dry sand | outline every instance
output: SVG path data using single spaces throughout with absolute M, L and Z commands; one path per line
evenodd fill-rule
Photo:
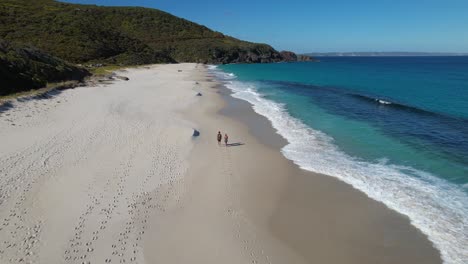
M 52 94 L 46 99 L 15 102 L 13 108 L 0 112 L 0 263 L 370 263 L 441 263 L 439 254 L 419 231 L 409 224 L 409 220 L 333 178 L 304 171 L 281 156 L 279 148 L 286 142 L 275 133 L 266 120 L 254 113 L 247 104 L 227 97 L 227 91 L 208 79 L 205 66 L 194 64 L 152 66 L 119 72 L 131 79 L 97 87 L 84 87 Z M 215 136 L 218 130 L 229 133 L 231 143 L 242 143 L 227 147 L 217 145 Z M 192 137 L 193 129 L 201 131 L 199 137 Z

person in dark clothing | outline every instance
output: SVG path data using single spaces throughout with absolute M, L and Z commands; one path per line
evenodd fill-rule
M 219 145 L 221 144 L 222 137 L 222 133 L 221 135 L 220 130 L 217 135 L 218 146 Z

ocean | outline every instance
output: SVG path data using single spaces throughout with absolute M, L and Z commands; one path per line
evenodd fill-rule
M 249 102 L 255 111 L 269 119 L 273 126 L 289 143 L 281 150 L 283 155 L 304 169 L 335 177 L 366 193 L 371 198 L 382 202 L 390 208 L 408 216 L 412 224 L 425 233 L 441 253 L 444 263 L 457 264 L 468 263 L 468 57 L 321 57 L 319 62 L 308 62 L 265 64 L 237 64 L 209 67 L 214 75 L 232 91 L 232 96 Z

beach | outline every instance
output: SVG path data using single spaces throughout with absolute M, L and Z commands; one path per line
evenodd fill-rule
M 409 218 L 390 209 L 336 178 L 303 170 L 283 156 L 280 150 L 288 142 L 276 133 L 267 119 L 255 113 L 247 102 L 230 97 L 230 91 L 221 86 L 203 64 L 170 64 L 127 69 L 115 73 L 127 77 L 128 81 L 118 79 L 93 86 L 54 92 L 40 98 L 16 100 L 11 106 L 0 111 L 0 263 L 370 263 L 442 263 L 440 255 L 425 235 L 411 224 Z M 216 136 L 218 130 L 229 135 L 229 146 L 217 145 Z

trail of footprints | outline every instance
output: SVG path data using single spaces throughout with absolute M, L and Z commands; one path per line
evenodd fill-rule
M 39 124 L 39 121 L 31 117 L 38 115 L 46 115 L 50 110 L 55 108 L 59 106 L 63 103 L 67 103 L 72 96 L 71 92 L 70 93 L 63 94 L 56 98 L 53 96 L 46 94 L 41 97 L 31 98 L 19 98 L 11 102 L 12 107 L 9 109 L 3 112 L 0 111 L 0 124 L 9 125 L 13 127 L 28 127 Z M 48 100 L 48 102 L 42 101 L 43 100 Z
M 74 135 L 73 127 L 60 132 L 46 141 L 36 144 L 25 150 L 2 159 L 0 162 L 1 171 L 5 173 L 1 183 L 2 187 L 0 201 L 0 215 L 5 216 L 1 221 L 0 230 L 0 256 L 14 256 L 6 260 L 10 263 L 34 263 L 38 256 L 38 247 L 40 243 L 41 232 L 43 227 L 43 220 L 39 219 L 33 219 L 29 216 L 28 207 L 24 203 L 32 204 L 34 199 L 31 195 L 31 190 L 48 177 L 54 175 L 56 171 L 64 165 L 64 155 L 68 154 L 72 155 L 71 163 L 76 164 L 82 160 L 86 159 L 86 150 L 88 146 L 93 144 L 100 136 L 103 130 L 97 129 L 91 133 L 84 133 L 79 129 Z M 85 140 L 85 144 L 80 144 L 81 148 L 70 154 L 69 151 L 74 139 L 78 138 L 76 134 L 80 134 L 84 136 Z M 41 158 L 33 160 L 28 157 L 38 156 Z
M 174 146 L 167 145 L 162 148 L 164 135 L 160 133 L 153 136 L 156 141 L 146 147 L 151 150 L 153 156 L 149 168 L 143 177 L 131 174 L 136 156 L 145 142 L 141 132 L 147 130 L 148 127 L 135 126 L 135 131 L 127 134 L 135 134 L 127 140 L 141 139 L 133 147 L 129 156 L 123 159 L 127 162 L 123 162 L 115 170 L 113 177 L 106 180 L 105 186 L 101 189 L 97 184 L 97 179 L 90 184 L 88 191 L 89 204 L 80 217 L 75 229 L 75 234 L 69 241 L 68 247 L 63 254 L 66 263 L 77 263 L 86 264 L 91 263 L 91 259 L 96 260 L 96 251 L 107 256 L 97 263 L 138 263 L 138 259 L 142 257 L 141 248 L 150 215 L 154 210 L 165 211 L 168 203 L 172 200 L 179 201 L 176 187 L 181 181 L 182 170 L 174 164 L 179 164 L 179 153 Z M 127 215 L 127 221 L 122 225 L 112 220 L 117 213 Z M 128 186 L 127 181 L 140 181 L 139 187 L 132 192 Z M 125 145 L 125 139 L 114 137 L 113 142 L 119 142 Z M 112 224 L 115 230 L 119 230 L 118 234 L 112 233 L 116 231 L 107 231 Z M 100 220 L 93 230 L 91 220 Z M 111 238 L 112 244 L 101 242 L 104 237 L 107 242 Z M 119 143 L 114 143 L 115 150 L 119 149 Z
M 87 197 L 89 202 L 77 220 L 67 246 L 63 252 L 64 263 L 96 263 L 95 253 L 107 256 L 97 263 L 138 263 L 138 259 L 142 257 L 141 247 L 151 213 L 156 210 L 163 212 L 172 205 L 179 202 L 181 194 L 179 188 L 183 183 L 184 168 L 180 166 L 181 153 L 175 144 L 164 142 L 165 135 L 160 131 L 151 136 L 152 144 L 145 145 L 153 155 L 145 175 L 132 175 L 133 162 L 138 152 L 148 141 L 142 133 L 150 128 L 137 123 L 131 131 L 122 131 L 116 122 L 110 123 L 111 117 L 100 125 L 89 128 L 89 124 L 76 122 L 84 128 L 73 125 L 59 132 L 45 141 L 39 142 L 20 152 L 4 157 L 0 157 L 0 235 L 0 260 L 5 260 L 2 256 L 6 255 L 15 257 L 6 259 L 7 263 L 37 263 L 42 230 L 45 223 L 40 219 L 31 219 L 24 203 L 34 203 L 31 190 L 48 177 L 52 177 L 63 166 L 76 166 L 88 160 L 87 151 L 99 142 L 106 141 L 118 151 L 120 147 L 133 144 L 131 153 L 115 170 L 111 177 L 103 174 L 98 176 L 107 177 L 104 186 L 98 186 L 98 177 L 88 186 Z M 114 218 L 116 213 L 129 215 L 125 223 L 115 223 Z M 127 183 L 134 180 L 139 181 L 139 187 L 132 190 L 128 190 Z M 122 225 L 118 234 L 109 230 L 112 225 Z M 103 237 L 108 241 L 111 237 L 112 243 L 104 245 Z M 30 157 L 40 157 L 35 159 Z
M 101 190 L 97 182 L 97 178 L 88 186 L 88 197 L 90 202 L 85 211 L 79 218 L 79 222 L 75 227 L 75 236 L 69 240 L 69 245 L 68 249 L 64 251 L 64 259 L 69 263 L 82 263 L 84 264 L 91 263 L 90 258 L 95 250 L 95 245 L 99 243 L 99 238 L 104 234 L 114 215 L 114 213 L 118 208 L 124 195 L 126 182 L 133 164 L 133 159 L 140 144 L 134 145 L 129 157 L 126 158 L 127 162 L 123 162 L 116 168 L 112 178 L 107 179 L 104 186 Z M 114 250 L 115 255 L 123 258 L 124 254 Z M 115 138 L 114 142 L 122 142 L 122 138 Z M 113 146 L 118 150 L 118 143 Z M 99 225 L 95 226 L 96 219 Z M 121 259 L 122 264 L 126 259 Z M 105 261 L 110 262 L 110 258 Z
M 5 158 L 0 161 L 0 166 L 2 174 L 0 178 L 0 183 L 2 187 L 0 191 L 0 206 L 13 196 L 18 193 L 18 189 L 22 188 L 26 185 L 31 185 L 36 182 L 43 171 L 47 169 L 44 165 L 44 160 L 50 160 L 54 153 L 59 153 L 64 150 L 66 146 L 63 145 L 58 142 L 63 136 L 70 132 L 70 130 L 63 130 L 42 144 L 27 149 L 23 151 Z M 40 159 L 32 160 L 28 157 L 39 156 Z
M 233 172 L 233 167 L 230 150 L 223 147 L 219 156 L 223 157 L 223 172 L 226 177 L 226 193 L 230 196 L 228 200 L 233 202 L 227 205 L 227 214 L 232 217 L 234 221 L 233 224 L 234 226 L 236 239 L 240 240 L 243 245 L 240 254 L 241 254 L 250 259 L 252 264 L 256 264 L 260 262 L 270 264 L 272 263 L 269 257 L 261 247 L 256 235 L 257 231 L 256 229 L 243 214 L 240 208 L 240 198 L 238 193 L 236 190 L 238 189 L 236 176 Z
M 24 152 L 3 160 L 2 169 L 10 177 L 5 177 L 1 183 L 2 189 L 2 196 L 0 206 L 1 215 L 5 216 L 0 227 L 0 251 L 1 255 L 16 256 L 7 260 L 11 263 L 20 262 L 32 262 L 37 253 L 36 250 L 39 243 L 42 229 L 42 220 L 38 219 L 30 219 L 28 216 L 29 212 L 24 205 L 25 202 L 31 203 L 30 191 L 34 188 L 39 181 L 51 174 L 61 165 L 61 159 L 59 158 L 68 148 L 69 144 L 53 144 L 54 139 L 58 139 L 59 133 L 44 145 L 25 151 L 39 153 L 40 160 L 28 160 L 28 156 L 22 156 Z M 47 161 L 55 166 L 50 166 L 43 161 Z M 8 201 L 14 201 L 14 203 L 5 203 Z M 71 139 L 66 139 L 69 143 Z

